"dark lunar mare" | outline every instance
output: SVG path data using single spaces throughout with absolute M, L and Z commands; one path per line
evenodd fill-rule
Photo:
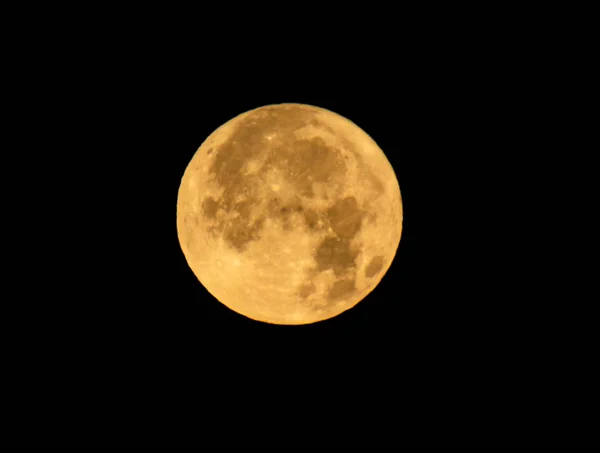
M 327 296 L 328 301 L 333 302 L 343 299 L 355 291 L 356 263 L 359 251 L 352 246 L 352 240 L 359 232 L 366 216 L 355 197 L 336 198 L 333 205 L 323 210 L 308 209 L 302 205 L 302 197 L 314 198 L 313 182 L 327 183 L 328 178 L 344 178 L 347 170 L 345 162 L 339 149 L 329 146 L 321 137 L 299 140 L 293 135 L 296 130 L 309 125 L 331 131 L 329 127 L 317 119 L 313 110 L 302 106 L 270 106 L 250 113 L 237 124 L 226 142 L 209 150 L 214 156 L 209 172 L 212 183 L 224 191 L 218 199 L 208 196 L 202 200 L 203 217 L 214 225 L 208 231 L 216 235 L 222 234 L 226 242 L 240 253 L 244 252 L 250 243 L 259 239 L 267 217 L 281 220 L 284 227 L 289 224 L 289 216 L 294 212 L 301 213 L 310 232 L 333 231 L 318 244 L 314 256 L 316 272 L 332 270 L 339 279 L 332 285 Z M 255 221 L 251 216 L 256 203 L 262 179 L 271 168 L 278 168 L 292 185 L 299 196 L 290 203 L 284 204 L 276 197 L 269 201 L 267 211 Z M 242 170 L 249 160 L 259 159 L 266 151 L 267 155 L 263 165 L 255 175 L 244 175 Z M 382 257 L 374 257 L 366 271 L 367 276 L 375 275 L 383 266 Z M 314 284 L 304 284 L 298 288 L 298 294 L 304 298 L 315 292 Z M 376 176 L 367 171 L 366 176 L 378 191 L 383 191 L 382 184 Z M 345 142 L 361 166 L 365 167 L 361 157 L 350 143 Z M 272 144 L 266 137 L 270 132 L 278 135 L 276 144 Z M 217 216 L 219 209 L 225 214 L 237 213 L 237 216 Z M 245 201 L 236 201 L 239 195 L 245 195 Z

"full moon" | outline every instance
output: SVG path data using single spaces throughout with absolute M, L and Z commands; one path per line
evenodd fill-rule
M 329 110 L 302 104 L 276 104 L 262 107 L 242 113 L 216 129 L 202 144 L 185 169 L 178 192 L 176 221 L 179 241 L 188 265 L 203 286 L 221 303 L 243 316 L 266 323 L 291 325 L 308 324 L 331 318 L 355 306 L 378 285 L 395 257 L 401 237 L 403 214 L 400 190 L 394 170 L 383 152 L 371 137 L 353 122 Z

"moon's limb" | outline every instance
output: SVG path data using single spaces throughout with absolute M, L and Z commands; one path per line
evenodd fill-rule
M 354 123 L 328 110 L 300 104 L 279 104 L 260 108 L 242 114 L 226 123 L 210 135 L 197 151 L 185 171 L 178 194 L 177 217 L 178 233 L 183 252 L 192 270 L 208 291 L 229 308 L 250 318 L 266 322 L 284 324 L 304 324 L 330 318 L 352 307 L 374 289 L 390 266 L 398 247 L 402 228 L 402 206 L 399 186 L 392 167 L 378 145 Z

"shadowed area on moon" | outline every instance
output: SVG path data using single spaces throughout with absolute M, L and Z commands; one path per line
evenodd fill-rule
M 371 259 L 371 260 L 368 266 L 366 267 L 365 272 L 365 276 L 369 278 L 370 278 L 378 274 L 381 269 L 383 268 L 384 262 L 384 257 L 382 256 L 376 256 Z
M 323 233 L 324 237 L 314 251 L 314 275 L 329 270 L 333 271 L 337 279 L 328 290 L 326 299 L 330 304 L 345 299 L 356 290 L 356 261 L 360 251 L 352 247 L 352 240 L 360 230 L 366 215 L 354 196 L 339 198 L 339 194 L 333 194 L 326 208 L 312 209 L 303 204 L 303 199 L 315 199 L 314 183 L 328 184 L 332 179 L 343 180 L 347 170 L 342 153 L 319 137 L 300 139 L 293 132 L 307 126 L 334 132 L 319 120 L 311 109 L 301 106 L 286 107 L 272 106 L 254 111 L 240 120 L 227 140 L 219 146 L 212 147 L 206 152 L 214 156 L 209 171 L 210 183 L 223 191 L 219 197 L 205 196 L 202 202 L 202 212 L 205 220 L 209 222 L 208 233 L 217 236 L 222 236 L 228 245 L 240 253 L 244 252 L 250 243 L 260 239 L 267 218 L 279 221 L 285 228 L 291 228 L 289 218 L 294 213 L 300 215 L 309 233 Z M 267 209 L 254 209 L 259 203 L 259 187 L 264 186 L 265 176 L 274 169 L 281 172 L 286 182 L 292 185 L 296 196 L 285 202 L 274 194 L 267 202 Z M 364 172 L 364 176 L 380 193 L 384 190 L 381 181 L 365 167 L 360 155 L 351 144 L 345 143 Z M 375 275 L 383 268 L 383 257 L 379 256 L 372 259 L 365 271 L 367 278 Z M 315 285 L 309 280 L 295 289 L 299 297 L 305 299 L 316 291 Z M 258 169 L 249 175 L 244 166 L 254 160 L 261 163 Z M 277 134 L 277 140 L 269 141 L 268 134 Z

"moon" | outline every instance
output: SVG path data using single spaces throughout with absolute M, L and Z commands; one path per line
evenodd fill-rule
M 315 106 L 289 103 L 263 106 L 238 115 L 218 128 L 203 142 L 185 169 L 178 192 L 176 217 L 178 237 L 187 263 L 199 281 L 218 301 L 239 314 L 264 323 L 291 325 L 308 324 L 332 318 L 353 307 L 367 296 L 380 282 L 395 257 L 401 237 L 403 213 L 400 189 L 394 170 L 383 152 L 371 137 L 357 125 L 337 113 Z

